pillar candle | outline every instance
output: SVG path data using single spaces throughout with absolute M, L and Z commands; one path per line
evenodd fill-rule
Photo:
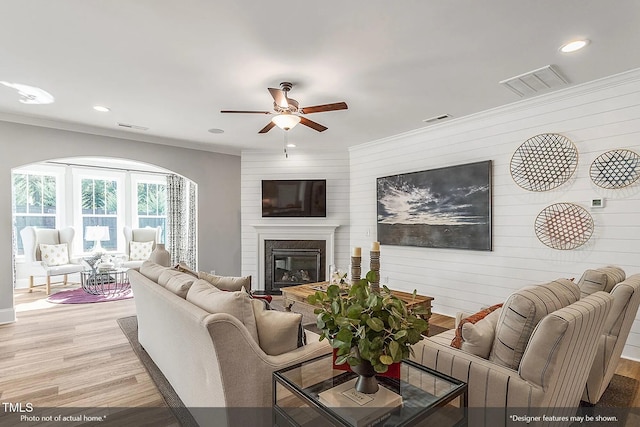
M 361 257 L 361 248 L 359 247 L 354 247 L 353 250 L 352 256 L 357 257 Z
M 372 242 L 371 249 L 371 251 L 375 252 L 379 252 L 380 250 L 380 243 L 376 241 L 377 242 Z

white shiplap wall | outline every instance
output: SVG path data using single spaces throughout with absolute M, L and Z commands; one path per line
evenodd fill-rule
M 335 248 L 334 259 L 337 266 L 345 268 L 349 262 L 349 156 L 347 151 L 339 152 L 318 152 L 301 154 L 292 149 L 288 158 L 281 152 L 243 152 L 241 158 L 241 202 L 242 274 L 257 278 L 262 276 L 258 271 L 258 245 L 257 234 L 253 225 L 311 225 L 334 224 L 340 225 L 335 231 Z M 261 218 L 261 183 L 262 179 L 327 179 L 327 218 Z M 256 283 L 254 289 L 263 289 L 265 283 Z
M 357 146 L 350 150 L 351 193 L 351 245 L 367 248 L 376 235 L 376 177 L 486 160 L 493 160 L 493 251 L 489 252 L 390 246 L 381 247 L 381 276 L 395 288 L 409 290 L 417 289 L 419 293 L 434 296 L 434 312 L 451 315 L 458 311 L 474 312 L 482 307 L 502 301 L 512 292 L 524 286 L 549 281 L 560 277 L 579 278 L 585 269 L 612 264 L 621 266 L 629 275 L 640 273 L 640 181 L 623 190 L 604 190 L 594 186 L 589 177 L 589 167 L 597 156 L 611 149 L 624 148 L 640 153 L 640 69 L 576 87 L 394 137 Z M 539 193 L 529 192 L 518 187 L 511 177 L 509 164 L 514 151 L 527 139 L 540 133 L 560 133 L 572 140 L 579 151 L 579 166 L 570 181 L 555 189 Z M 559 202 L 574 202 L 588 209 L 590 199 L 605 197 L 605 209 L 590 209 L 595 222 L 595 234 L 585 246 L 569 251 L 560 251 L 546 247 L 535 236 L 533 225 L 537 214 L 548 205 Z M 636 318 L 624 352 L 625 357 L 640 359 L 640 316 Z

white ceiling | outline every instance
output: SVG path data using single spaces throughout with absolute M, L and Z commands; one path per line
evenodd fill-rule
M 0 85 L 0 119 L 237 154 L 242 150 L 282 150 L 283 132 L 276 127 L 266 134 L 257 134 L 271 116 L 243 114 L 220 114 L 220 109 L 249 110 L 271 110 L 273 101 L 266 87 L 277 87 L 282 80 L 295 83 L 290 95 L 304 106 L 346 101 L 349 110 L 311 114 L 307 117 L 330 128 L 321 134 L 300 124 L 287 135 L 301 150 L 322 149 L 335 150 L 427 126 L 422 120 L 445 113 L 457 118 L 521 99 L 497 82 L 553 63 L 573 85 L 640 67 L 640 1 L 546 0 L 524 2 L 509 0 L 391 1 L 376 0 L 270 1 L 248 0 L 64 0 L 4 0 L 0 14 L 0 81 L 28 84 L 49 91 L 57 101 L 48 105 L 19 104 L 17 91 Z M 572 54 L 561 54 L 558 46 L 579 36 L 591 39 L 589 47 Z M 148 127 L 147 131 L 124 131 L 116 122 Z M 98 113 L 91 108 L 95 103 L 111 107 L 110 113 Z M 208 133 L 211 128 L 224 129 L 223 134 Z

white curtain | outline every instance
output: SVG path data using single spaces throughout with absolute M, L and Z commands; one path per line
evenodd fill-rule
M 185 178 L 175 175 L 167 175 L 167 234 L 166 238 L 167 248 L 171 254 L 171 265 L 175 265 L 179 262 L 184 262 L 193 269 L 197 271 L 197 214 L 196 210 L 197 202 L 197 191 L 196 184 Z

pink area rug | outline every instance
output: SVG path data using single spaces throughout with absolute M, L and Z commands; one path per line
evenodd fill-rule
M 51 295 L 47 298 L 47 302 L 59 304 L 79 304 L 94 303 L 114 301 L 129 299 L 134 296 L 130 288 L 122 292 L 112 295 L 94 295 L 86 293 L 82 288 L 77 288 L 79 289 L 60 291 Z

